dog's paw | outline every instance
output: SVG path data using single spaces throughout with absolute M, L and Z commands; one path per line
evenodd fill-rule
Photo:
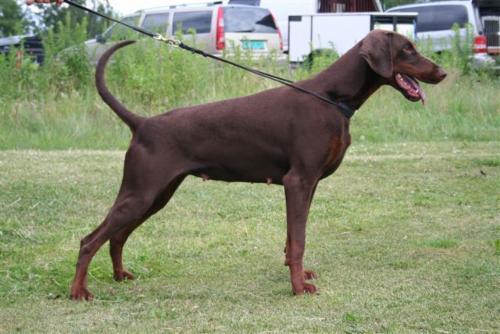
M 317 279 L 318 277 L 318 275 L 314 272 L 310 270 L 304 270 L 304 279 L 306 280 L 310 280 Z
M 122 271 L 114 274 L 114 280 L 118 282 L 120 282 L 126 280 L 133 280 L 135 279 L 134 275 L 124 270 Z
M 310 294 L 315 294 L 317 291 L 317 289 L 315 285 L 306 283 L 304 285 L 304 292 Z
M 297 289 L 294 288 L 293 290 L 293 294 L 296 295 L 303 295 L 304 293 L 311 294 L 315 294 L 317 291 L 317 289 L 314 284 L 305 283 L 302 285 L 304 286 Z
M 70 299 L 75 300 L 83 300 L 90 301 L 92 300 L 94 296 L 93 295 L 87 288 L 81 287 L 79 288 L 72 289 L 70 296 Z

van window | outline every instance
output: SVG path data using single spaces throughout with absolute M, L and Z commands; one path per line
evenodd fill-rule
M 416 32 L 424 32 L 444 30 L 450 30 L 455 23 L 463 28 L 468 21 L 468 17 L 466 7 L 459 5 L 438 5 L 436 6 L 427 6 L 398 9 L 397 12 L 418 12 Z
M 165 32 L 167 28 L 169 16 L 169 13 L 158 13 L 156 14 L 149 14 L 145 16 L 143 23 L 143 28 L 150 31 L 157 32 Z
M 181 30 L 183 34 L 189 34 L 191 29 L 198 33 L 210 33 L 211 29 L 212 15 L 212 11 L 193 11 L 191 12 L 178 12 L 174 14 L 173 24 L 174 32 Z
M 271 14 L 267 9 L 257 8 L 225 7 L 224 10 L 224 28 L 225 32 L 236 33 L 250 32 L 257 33 L 277 33 L 277 28 Z

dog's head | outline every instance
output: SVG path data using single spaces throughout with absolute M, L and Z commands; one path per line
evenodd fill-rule
M 446 76 L 446 72 L 439 66 L 420 54 L 416 49 L 414 44 L 408 39 L 400 34 L 388 31 L 378 30 L 374 30 L 367 35 L 363 40 L 361 46 L 361 55 L 375 72 L 384 79 L 385 83 L 389 84 L 399 91 L 409 100 L 415 102 L 420 100 L 425 103 L 425 94 L 419 85 L 417 80 L 432 84 L 436 84 L 443 80 Z

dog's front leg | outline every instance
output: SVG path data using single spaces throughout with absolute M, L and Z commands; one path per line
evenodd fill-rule
M 317 288 L 313 285 L 305 282 L 305 273 L 303 267 L 303 257 L 305 245 L 305 229 L 310 205 L 317 182 L 316 178 L 303 176 L 292 171 L 284 177 L 283 182 L 285 188 L 285 192 L 287 213 L 287 236 L 286 259 L 285 263 L 289 266 L 291 278 L 292 290 L 295 295 L 306 293 L 315 293 Z

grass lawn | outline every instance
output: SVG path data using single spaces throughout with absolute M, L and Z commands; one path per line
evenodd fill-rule
M 284 196 L 282 188 L 275 186 L 206 182 L 193 178 L 187 179 L 166 208 L 137 230 L 125 247 L 124 263 L 138 278 L 134 281 L 118 283 L 113 281 L 107 244 L 97 255 L 90 267 L 89 288 L 97 297 L 92 303 L 72 302 L 67 298 L 81 238 L 99 223 L 114 199 L 121 177 L 123 151 L 0 151 L 0 332 L 121 332 L 140 333 L 161 332 L 196 333 L 203 332 L 362 333 L 369 332 L 406 333 L 500 333 L 500 217 L 499 212 L 500 142 L 429 142 L 425 143 L 354 144 L 337 173 L 320 183 L 309 220 L 305 264 L 321 276 L 316 282 L 319 295 L 292 298 L 287 267 L 283 266 L 283 249 L 285 238 Z

